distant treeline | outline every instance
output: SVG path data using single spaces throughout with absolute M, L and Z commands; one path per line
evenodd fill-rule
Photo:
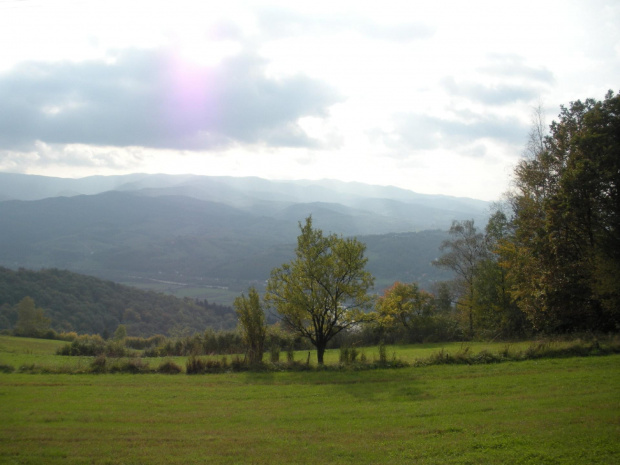
M 92 277 L 57 269 L 49 269 L 37 271 L 22 269 L 16 271 L 0 267 L 0 330 L 13 329 L 18 321 L 18 303 L 26 297 L 32 298 L 37 307 L 44 309 L 46 319 L 50 318 L 50 328 L 58 332 L 76 332 L 82 334 L 101 334 L 104 338 L 113 334 L 119 325 L 125 325 L 129 336 L 150 336 L 156 334 L 175 336 L 190 335 L 208 328 L 231 329 L 236 326 L 236 315 L 230 307 L 210 303 L 205 300 L 182 299 L 150 291 L 145 291 Z

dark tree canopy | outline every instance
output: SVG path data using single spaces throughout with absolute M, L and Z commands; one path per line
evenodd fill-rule
M 559 119 L 551 124 L 549 134 L 542 136 L 537 131 L 529 144 L 529 156 L 521 161 L 515 171 L 515 190 L 511 199 L 514 215 L 514 237 L 502 246 L 512 283 L 512 295 L 537 328 L 548 331 L 594 330 L 617 330 L 620 323 L 620 97 L 610 91 L 602 102 L 591 99 L 573 102 L 567 107 L 562 107 Z

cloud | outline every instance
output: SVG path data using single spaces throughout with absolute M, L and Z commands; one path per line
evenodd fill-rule
M 180 149 L 207 149 L 220 148 L 235 144 L 263 144 L 271 146 L 313 147 L 319 143 L 306 135 L 296 122 L 304 116 L 326 117 L 330 107 L 342 98 L 326 84 L 301 75 L 280 79 L 265 76 L 263 61 L 253 54 L 245 53 L 223 60 L 218 66 L 207 68 L 184 61 L 168 51 L 122 51 L 110 62 L 99 61 L 47 63 L 39 62 L 23 63 L 0 76 L 0 148 L 27 150 L 37 140 L 52 144 L 88 144 L 119 147 L 128 146 Z
M 401 150 L 420 150 L 449 149 L 456 150 L 465 155 L 478 157 L 486 155 L 480 149 L 480 140 L 489 139 L 504 144 L 516 146 L 524 145 L 527 135 L 528 127 L 516 118 L 508 117 L 498 117 L 494 115 L 459 114 L 453 119 L 443 119 L 427 115 L 409 113 L 398 115 L 394 121 L 394 129 L 390 131 L 380 131 L 380 136 L 385 144 L 397 152 Z M 472 144 L 479 149 L 472 150 Z
M 367 38 L 400 42 L 406 42 L 430 38 L 435 32 L 435 28 L 423 23 L 410 21 L 402 22 L 381 23 L 353 13 L 333 15 L 329 14 L 311 14 L 280 8 L 264 8 L 258 11 L 259 23 L 263 32 L 272 37 L 286 37 L 302 35 L 333 34 L 348 31 L 356 32 Z
M 469 100 L 474 101 L 488 105 L 504 105 L 520 101 L 525 102 L 535 100 L 540 94 L 540 90 L 534 87 L 523 85 L 503 84 L 497 85 L 487 84 L 489 85 L 467 82 L 458 82 L 452 77 L 448 77 L 441 80 L 442 86 L 452 95 L 466 98 Z
M 512 79 L 519 78 L 550 85 L 555 82 L 555 77 L 551 71 L 544 67 L 533 67 L 526 64 L 524 59 L 517 55 L 501 55 L 495 54 L 490 56 L 491 63 L 480 67 L 479 71 L 489 75 L 512 78 Z
M 128 147 L 122 148 L 97 146 L 78 144 L 47 144 L 36 140 L 32 145 L 31 149 L 27 151 L 0 150 L 0 171 L 21 172 L 28 172 L 32 167 L 49 169 L 59 167 L 84 168 L 96 168 L 110 170 L 132 170 L 140 167 L 148 155 L 144 153 L 145 150 L 139 147 Z

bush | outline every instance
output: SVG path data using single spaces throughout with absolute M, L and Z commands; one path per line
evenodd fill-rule
M 0 373 L 11 373 L 16 370 L 15 369 L 12 365 L 1 364 L 0 362 Z
M 177 374 L 183 372 L 182 367 L 170 360 L 162 362 L 157 369 L 158 374 L 159 373 L 166 374 Z
M 71 343 L 62 347 L 57 350 L 57 355 L 74 356 L 93 356 L 106 355 L 112 357 L 123 357 L 129 354 L 121 341 L 110 341 L 106 342 L 100 335 L 79 335 Z
M 98 356 L 106 353 L 106 342 L 98 335 L 80 335 L 69 344 L 58 349 L 57 352 L 58 355 L 74 356 Z
M 125 337 L 124 342 L 126 347 L 138 350 L 144 350 L 150 348 L 154 348 L 164 344 L 166 340 L 166 337 L 162 335 L 155 335 L 147 338 L 137 337 Z
M 151 372 L 150 365 L 140 358 L 135 357 L 130 359 L 125 360 L 121 360 L 115 363 L 108 368 L 109 373 L 129 373 L 134 374 Z
M 339 359 L 341 364 L 350 364 L 355 363 L 358 356 L 360 352 L 354 347 L 340 347 L 340 354 Z
M 105 373 L 106 371 L 107 360 L 105 356 L 106 355 L 100 354 L 95 358 L 91 364 L 91 372 L 94 373 Z

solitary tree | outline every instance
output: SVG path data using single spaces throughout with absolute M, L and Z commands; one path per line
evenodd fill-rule
M 354 238 L 344 238 L 334 235 L 324 236 L 321 230 L 312 228 L 312 218 L 308 217 L 304 225 L 299 224 L 301 232 L 297 239 L 296 258 L 291 262 L 273 270 L 267 286 L 266 299 L 277 311 L 286 325 L 310 341 L 317 348 L 317 360 L 319 364 L 324 364 L 324 352 L 329 341 L 338 333 L 354 324 L 359 319 L 361 311 L 370 307 L 373 298 L 366 293 L 374 282 L 374 277 L 364 268 L 368 259 L 364 257 L 365 245 Z
M 234 306 L 239 319 L 239 325 L 246 348 L 249 361 L 250 364 L 256 364 L 261 362 L 263 357 L 266 332 L 265 317 L 258 293 L 254 287 L 250 287 L 248 298 L 243 294 L 235 299 Z

